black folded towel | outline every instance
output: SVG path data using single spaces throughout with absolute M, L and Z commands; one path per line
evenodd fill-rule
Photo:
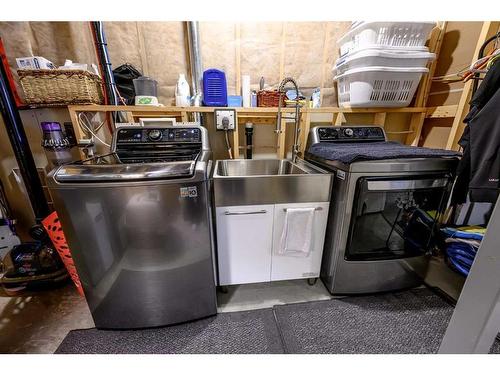
M 350 143 L 316 143 L 309 148 L 308 153 L 314 156 L 329 160 L 333 160 L 348 164 L 356 161 L 369 160 L 400 159 L 398 158 L 426 158 L 449 157 L 460 157 L 461 153 L 453 151 L 403 145 L 397 142 L 391 141 L 385 141 L 383 142 L 361 143 L 354 144 Z

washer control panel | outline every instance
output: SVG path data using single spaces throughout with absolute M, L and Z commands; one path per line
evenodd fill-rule
M 196 128 L 144 128 L 138 129 L 136 128 L 132 129 L 124 128 L 118 130 L 116 137 L 116 144 L 143 143 L 197 143 L 201 142 L 201 134 L 200 129 Z
M 328 127 L 321 127 L 315 128 L 318 139 L 321 142 L 348 142 L 353 141 L 357 142 L 370 141 L 384 141 L 386 140 L 384 132 L 382 128 L 375 126 L 332 126 Z

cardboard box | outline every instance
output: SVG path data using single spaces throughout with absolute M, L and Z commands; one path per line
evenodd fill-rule
M 31 57 L 26 57 L 16 58 L 17 66 L 18 64 L 19 69 L 28 69 L 32 70 L 41 69 L 55 69 L 56 67 L 52 62 L 48 60 L 43 57 L 37 56 L 33 56 Z

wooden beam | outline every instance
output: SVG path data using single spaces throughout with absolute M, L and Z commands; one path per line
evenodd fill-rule
M 420 107 L 425 106 L 429 95 L 432 83 L 432 79 L 436 68 L 443 39 L 446 32 L 447 22 L 441 22 L 432 30 L 429 42 L 429 51 L 435 53 L 436 55 L 435 59 L 427 64 L 428 69 L 429 67 L 429 72 L 422 77 L 416 96 L 415 105 L 416 107 Z
M 232 133 L 233 133 L 233 145 L 232 150 L 233 148 L 233 157 L 234 159 L 238 159 L 240 155 L 239 140 L 239 136 L 238 121 L 236 121 L 235 128 Z
M 281 123 L 281 131 L 278 135 L 278 144 L 277 155 L 278 159 L 285 159 L 286 157 L 286 152 L 285 148 L 286 142 L 286 120 L 282 118 Z
M 83 132 L 79 124 L 79 122 L 78 113 L 70 108 L 67 109 L 69 109 L 69 113 L 75 135 L 76 141 L 78 143 L 83 139 L 87 139 L 88 135 Z M 79 148 L 79 154 L 81 159 L 87 158 L 82 148 Z
M 374 116 L 374 124 L 383 128 L 385 127 L 385 123 L 387 114 L 386 112 L 381 112 L 379 113 L 375 113 Z
M 286 22 L 282 22 L 282 27 L 281 46 L 280 53 L 279 72 L 279 76 L 280 82 L 284 79 L 285 73 L 284 64 L 285 66 L 285 62 L 286 42 Z
M 328 51 L 330 35 L 331 28 L 333 23 L 331 22 L 326 22 L 324 34 L 323 46 L 322 65 L 322 70 L 320 86 L 320 102 L 323 103 L 324 88 L 327 76 L 331 67 L 327 64 L 328 58 Z
M 141 22 L 135 22 L 136 26 L 136 30 L 138 41 L 139 49 L 139 53 L 141 62 L 142 70 L 143 75 L 148 76 L 149 76 L 149 69 L 147 55 L 147 51 L 146 51 L 144 35 L 143 35 Z
M 446 149 L 451 150 L 458 150 L 459 147 L 458 142 L 463 132 L 464 127 L 463 120 L 470 109 L 468 103 L 470 100 L 473 83 L 473 80 L 470 80 L 465 83 L 462 94 L 457 107 L 457 111 L 451 129 L 446 145 Z M 479 53 L 479 51 L 482 45 L 486 40 L 497 32 L 499 28 L 500 22 L 486 21 L 488 22 L 484 22 L 471 60 L 471 64 L 475 62 Z
M 235 88 L 236 92 L 235 95 L 241 95 L 241 39 L 241 27 L 240 23 L 236 23 L 235 26 L 235 57 L 236 83 Z
M 300 138 L 300 146 L 299 150 L 300 150 L 302 156 L 304 155 L 310 129 L 311 113 L 307 112 L 301 116 L 300 128 L 301 130 L 299 140 Z
M 131 123 L 135 122 L 135 120 L 132 112 L 128 111 L 126 111 L 125 114 L 127 121 Z
M 426 118 L 451 118 L 455 117 L 457 110 L 457 105 L 445 105 L 447 106 L 428 107 L 426 111 Z
M 423 123 L 425 119 L 425 111 L 420 113 L 415 113 L 411 115 L 409 131 L 405 143 L 414 146 L 418 146 L 421 134 Z
M 381 113 L 385 112 L 390 113 L 404 113 L 423 112 L 427 109 L 424 107 L 419 107 L 387 108 L 380 107 L 372 108 L 364 108 L 342 107 L 323 107 L 319 108 L 303 108 L 301 112 L 322 113 L 365 113 L 369 114 L 376 113 Z
M 106 112 L 129 111 L 135 114 L 136 112 L 149 113 L 180 113 L 184 111 L 189 113 L 194 112 L 203 112 L 207 113 L 214 112 L 215 107 L 188 107 L 166 106 L 126 106 L 104 105 L 71 105 L 67 107 L 78 112 Z M 372 114 L 385 112 L 390 113 L 407 113 L 424 112 L 428 109 L 424 107 L 385 108 L 353 108 L 347 107 L 343 108 L 335 107 L 328 107 L 314 108 L 302 107 L 301 113 L 309 112 L 312 113 L 349 113 Z M 258 113 L 273 114 L 278 112 L 278 107 L 254 107 L 250 108 L 234 107 L 238 115 L 241 114 L 254 114 Z M 296 108 L 290 107 L 286 107 L 281 109 L 283 113 L 294 113 Z
M 334 124 L 332 124 L 336 126 L 340 126 L 344 123 L 347 122 L 347 121 L 343 112 L 339 112 L 334 115 Z

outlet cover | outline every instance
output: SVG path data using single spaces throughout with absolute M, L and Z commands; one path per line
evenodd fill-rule
M 227 129 L 230 130 L 234 130 L 236 125 L 236 111 L 233 109 L 214 109 L 214 113 L 216 128 L 218 130 L 223 130 Z

